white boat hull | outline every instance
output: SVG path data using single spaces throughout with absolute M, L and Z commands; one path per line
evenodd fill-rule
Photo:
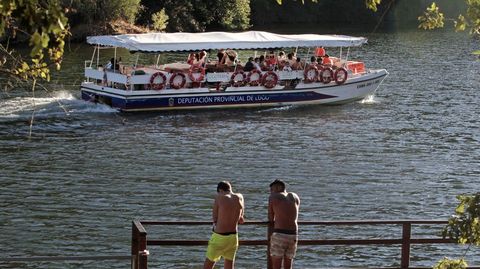
M 388 73 L 385 69 L 371 70 L 364 74 L 349 78 L 344 84 L 338 85 L 334 82 L 327 84 L 321 82 L 307 83 L 300 82 L 294 86 L 282 86 L 278 85 L 271 89 L 260 86 L 229 87 L 219 90 L 212 88 L 197 88 L 153 90 L 125 90 L 104 86 L 90 82 L 84 82 L 81 87 L 82 99 L 89 101 L 105 103 L 122 111 L 143 111 L 223 108 L 258 107 L 266 107 L 292 105 L 308 105 L 321 104 L 325 105 L 342 104 L 362 99 L 374 93 Z

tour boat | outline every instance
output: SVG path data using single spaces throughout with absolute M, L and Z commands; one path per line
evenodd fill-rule
M 367 38 L 336 35 L 299 34 L 292 35 L 280 34 L 258 31 L 248 31 L 239 33 L 217 32 L 193 33 L 158 33 L 93 36 L 87 38 L 87 43 L 95 46 L 91 60 L 85 61 L 85 80 L 81 85 L 81 95 L 83 100 L 103 103 L 122 111 L 144 111 L 219 108 L 262 107 L 284 106 L 288 105 L 341 104 L 363 99 L 374 93 L 388 73 L 385 69 L 368 69 L 362 61 L 348 59 L 350 48 L 362 45 L 367 42 Z M 289 59 L 282 59 L 276 57 L 272 64 L 247 70 L 245 61 L 227 64 L 216 58 L 218 50 L 224 52 L 239 50 L 256 56 L 267 55 L 275 50 L 282 50 L 296 52 L 302 59 L 294 69 L 284 67 Z M 141 58 L 146 58 L 164 53 L 209 52 L 207 58 L 197 64 L 184 62 L 158 63 L 140 65 L 136 56 L 136 62 L 128 65 L 119 63 L 117 57 L 117 48 L 122 48 L 136 54 L 151 54 Z M 104 48 L 114 48 L 112 67 L 100 64 L 100 51 Z M 340 57 L 327 57 L 324 49 L 339 48 Z M 318 56 L 322 61 L 310 62 L 310 56 Z

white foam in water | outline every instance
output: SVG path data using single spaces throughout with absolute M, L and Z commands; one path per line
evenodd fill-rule
M 33 110 L 36 110 L 35 117 L 43 117 L 59 115 L 67 115 L 81 113 L 116 113 L 118 111 L 108 106 L 92 103 L 77 99 L 71 92 L 65 91 L 60 91 L 55 93 L 55 95 L 51 97 L 19 97 L 8 99 L 0 100 L 0 118 L 19 118 L 30 117 Z
M 361 99 L 360 103 L 365 104 L 372 104 L 379 103 L 379 100 L 376 99 L 374 95 L 368 95 L 370 96 L 366 96 L 362 101 Z

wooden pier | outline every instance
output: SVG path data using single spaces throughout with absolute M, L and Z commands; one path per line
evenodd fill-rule
M 359 221 L 298 221 L 299 227 L 308 226 L 370 226 L 393 225 L 401 226 L 401 234 L 394 238 L 383 239 L 334 239 L 312 240 L 299 238 L 298 245 L 395 245 L 400 247 L 399 251 L 401 254 L 400 267 L 386 267 L 383 269 L 423 269 L 432 267 L 414 267 L 410 266 L 410 250 L 412 245 L 427 244 L 451 244 L 456 242 L 449 239 L 444 239 L 440 237 L 430 238 L 412 238 L 412 226 L 441 225 L 445 226 L 448 221 L 440 220 L 364 220 Z M 169 226 L 173 225 L 178 226 L 193 226 L 206 225 L 210 226 L 213 223 L 204 221 L 143 221 L 135 220 L 132 224 L 132 243 L 131 252 L 133 269 L 148 269 L 148 257 L 149 253 L 148 248 L 152 246 L 199 246 L 208 244 L 208 240 L 163 240 L 147 238 L 147 232 L 144 226 L 155 226 L 162 225 Z M 272 268 L 269 256 L 269 239 L 273 229 L 268 222 L 258 221 L 247 221 L 242 225 L 258 225 L 266 227 L 266 240 L 240 240 L 239 245 L 259 246 L 262 245 L 267 247 L 265 262 L 267 269 Z M 470 269 L 480 269 L 478 266 L 471 266 Z M 380 269 L 384 268 L 374 267 Z

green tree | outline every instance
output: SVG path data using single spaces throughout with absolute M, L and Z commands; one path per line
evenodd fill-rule
M 169 18 L 167 14 L 166 16 L 165 9 L 163 9 L 158 12 L 157 12 L 152 15 L 153 29 L 158 31 L 162 31 L 165 30 L 168 24 L 168 20 Z
M 158 0 L 143 0 L 142 3 L 145 7 L 138 21 L 143 24 L 150 25 L 154 23 L 147 18 L 152 18 L 153 12 L 164 9 L 166 14 L 169 18 L 166 30 L 171 32 L 180 31 L 196 32 L 210 30 L 243 30 L 250 27 L 250 0 Z
M 12 87 L 12 79 L 23 80 L 33 79 L 34 81 L 39 78 L 50 80 L 50 67 L 60 68 L 64 50 L 64 40 L 68 33 L 68 22 L 57 0 L 31 0 L 27 1 L 17 0 L 5 0 L 0 2 L 0 37 L 2 41 L 0 45 L 0 72 L 10 79 L 4 80 L 6 84 L 1 87 L 9 86 Z M 27 40 L 31 51 L 27 54 L 23 54 L 11 48 L 11 43 Z
M 480 246 L 480 192 L 477 193 L 468 195 L 469 194 L 458 195 L 457 199 L 459 203 L 455 210 L 455 214 L 450 217 L 447 225 L 443 231 L 443 237 L 452 239 L 461 244 L 468 244 L 469 246 L 463 256 L 459 259 L 444 258 L 435 265 L 434 269 L 461 269 L 466 268 L 467 264 L 464 257 L 470 248 L 471 245 Z

